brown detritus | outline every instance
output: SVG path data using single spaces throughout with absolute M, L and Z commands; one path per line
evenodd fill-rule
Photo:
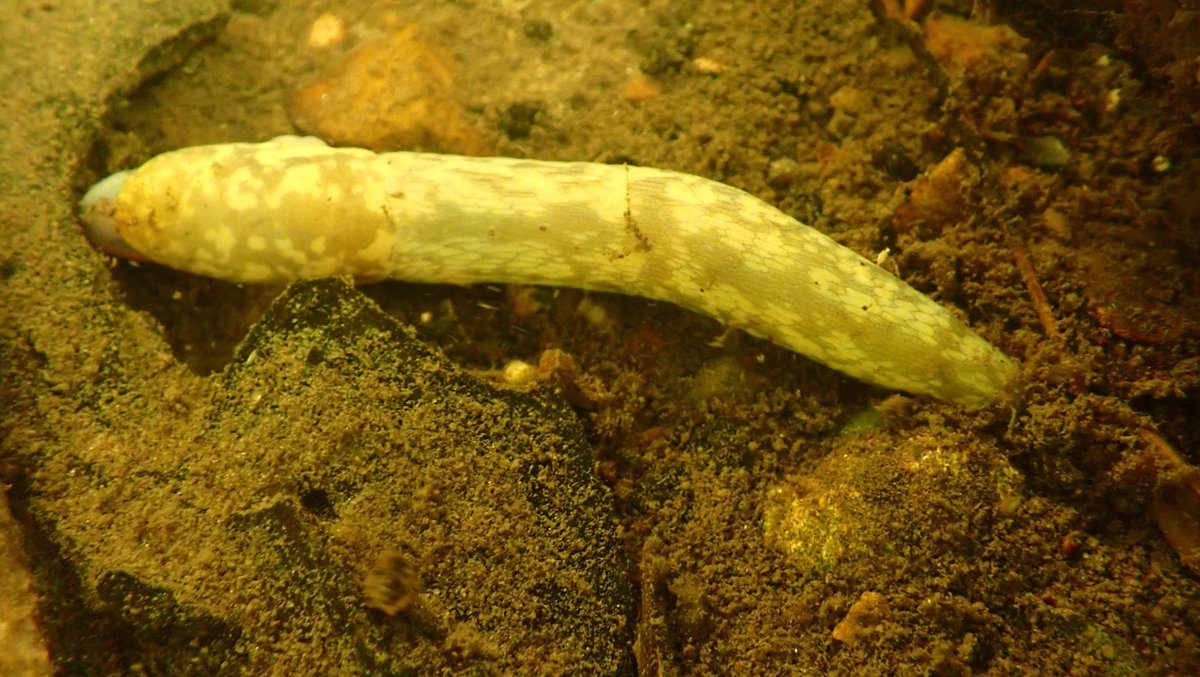
M 640 602 L 638 612 L 637 632 L 633 648 L 639 673 L 643 675 L 661 674 L 662 666 L 672 664 L 668 656 L 664 656 L 667 640 L 666 635 L 670 628 L 663 620 L 666 612 L 662 596 L 665 592 L 664 579 L 667 573 L 668 561 L 656 551 L 664 546 L 656 537 L 650 536 L 642 543 L 640 555 L 638 559 L 640 583 Z
M 409 24 L 381 39 L 362 45 L 328 67 L 316 82 L 293 93 L 288 101 L 288 114 L 295 126 L 334 145 L 357 146 L 379 151 L 396 150 L 429 150 L 471 155 L 488 155 L 490 150 L 482 135 L 470 122 L 457 99 L 454 58 L 417 24 Z
M 526 285 L 509 284 L 505 288 L 506 297 L 515 319 L 520 320 L 526 320 L 535 316 L 544 310 L 546 305 L 540 298 L 543 290 L 537 287 Z
M 538 361 L 538 371 L 540 380 L 557 388 L 568 403 L 575 407 L 586 410 L 594 410 L 603 398 L 602 394 L 596 390 L 592 381 L 580 378 L 581 372 L 576 360 L 572 355 L 562 350 L 551 348 L 543 351 Z
M 363 584 L 363 594 L 367 606 L 392 616 L 405 612 L 417 604 L 422 588 L 417 566 L 410 554 L 393 549 L 380 552 L 365 578 Z
M 1182 564 L 1194 574 L 1200 575 L 1200 497 L 1195 486 L 1170 484 L 1161 488 L 1151 502 L 1148 511 L 1165 538 L 1178 555 Z
M 1129 469 L 1141 474 L 1143 478 L 1157 485 L 1165 484 L 1191 487 L 1193 492 L 1200 496 L 1200 469 L 1188 463 L 1171 444 L 1156 431 L 1145 427 L 1139 427 L 1135 432 L 1137 437 L 1145 446 L 1135 464 Z
M 1147 65 L 1155 77 L 1170 84 L 1165 96 L 1178 113 L 1190 120 L 1193 125 L 1200 124 L 1200 33 L 1200 13 L 1195 2 L 1184 0 L 1125 0 L 1120 32 L 1116 40 L 1117 45 L 1134 51 Z
M 718 358 L 702 365 L 695 375 L 693 384 L 686 397 L 694 401 L 703 401 L 715 398 L 737 400 L 748 396 L 759 385 L 747 366 L 732 358 Z
M 870 0 L 868 5 L 877 22 L 892 29 L 900 41 L 906 44 L 920 66 L 923 77 L 935 88 L 937 93 L 932 104 L 939 108 L 946 105 L 951 94 L 952 85 L 946 72 L 931 52 L 924 33 L 919 25 L 912 21 L 904 20 L 896 6 L 897 0 Z M 950 130 L 952 136 L 959 144 L 974 140 L 960 130 L 956 121 L 950 121 L 955 128 Z M 973 158 L 975 153 L 971 152 Z
M 931 12 L 936 3 L 935 0 L 903 0 L 903 13 L 905 18 L 914 21 L 919 21 Z
M 817 161 L 822 164 L 828 164 L 834 162 L 841 152 L 838 146 L 833 143 L 824 141 L 817 144 L 814 148 L 814 156 Z
M 914 181 L 909 187 L 907 199 L 896 209 L 893 222 L 899 232 L 908 232 L 925 224 L 940 230 L 957 222 L 964 217 L 968 191 L 977 178 L 975 170 L 970 164 L 961 148 L 957 148 L 944 158 L 928 172 Z
M 1158 304 L 1151 305 L 1144 299 L 1140 299 L 1141 303 L 1124 303 L 1117 300 L 1101 303 L 1093 303 L 1089 308 L 1089 312 L 1099 325 L 1109 330 L 1118 337 L 1127 340 L 1150 345 L 1158 345 L 1174 341 L 1180 337 L 1183 332 L 1183 319 L 1169 307 Z M 1119 291 L 1133 294 L 1135 290 L 1120 287 Z
M 894 19 L 915 22 L 924 18 L 935 6 L 935 0 L 881 0 L 883 6 L 886 10 L 888 15 Z
M 893 20 L 901 20 L 906 18 L 900 0 L 877 0 L 878 4 L 883 10 L 887 17 Z
M 573 356 L 560 349 L 547 349 L 539 356 L 538 367 L 539 374 L 548 381 L 560 387 L 574 387 L 579 374 L 579 367 Z
M 682 652 L 685 658 L 692 658 L 703 644 L 708 640 L 715 628 L 715 621 L 710 603 L 705 592 L 703 579 L 693 574 L 683 573 L 667 581 L 667 589 L 674 608 L 674 614 L 678 627 L 678 631 L 685 644 Z
M 1171 444 L 1156 431 L 1143 427 L 1136 430 L 1137 436 L 1144 446 L 1135 456 L 1119 465 L 1114 471 L 1115 477 L 1128 484 L 1144 484 L 1153 492 L 1148 511 L 1165 538 L 1179 556 L 1182 563 L 1195 574 L 1200 575 L 1200 469 L 1188 463 Z
M 1055 72 L 1055 65 L 1059 52 L 1054 49 L 1049 49 L 1040 57 L 1026 79 L 1026 94 L 1030 93 L 1034 87 L 1039 86 L 1051 73 Z
M 1062 211 L 1052 207 L 1044 210 L 1041 215 L 1041 221 L 1047 233 L 1061 242 L 1070 242 L 1072 234 L 1071 225 L 1066 216 Z
M 645 368 L 652 369 L 654 365 L 670 347 L 669 343 L 660 330 L 653 325 L 647 325 L 631 337 L 622 348 L 624 356 L 634 359 L 645 364 Z
M 1026 246 L 1020 242 L 1015 242 L 1012 246 L 1013 259 L 1020 273 L 1042 328 L 1047 337 L 1056 341 L 1061 340 L 1061 335 L 1051 307 L 1041 284 L 1029 258 Z
M 1078 559 L 1084 546 L 1082 534 L 1076 531 L 1073 531 L 1061 537 L 1059 541 L 1060 551 L 1063 557 L 1071 560 Z
M 1010 22 L 1021 32 L 1043 43 L 1078 48 L 1091 44 L 1131 54 L 1146 67 L 1151 76 L 1163 84 L 1163 97 L 1181 117 L 1197 122 L 1196 111 L 1200 110 L 1200 39 L 1200 12 L 1187 0 L 1094 0 L 1085 4 L 1074 0 L 986 0 L 976 4 L 989 18 Z
M 1009 165 L 1001 170 L 997 178 L 1000 185 L 1013 202 L 1015 207 L 1023 214 L 1028 214 L 1036 210 L 1045 200 L 1048 189 L 1045 175 L 1022 165 Z
M 1080 252 L 1078 257 L 1082 280 L 1088 303 L 1088 311 L 1098 324 L 1121 339 L 1149 345 L 1161 345 L 1176 341 L 1184 332 L 1187 319 L 1168 304 L 1153 297 L 1155 285 L 1131 285 L 1132 277 L 1128 271 L 1128 264 L 1091 249 Z
M 952 79 L 962 78 L 968 81 L 976 93 L 997 92 L 1006 87 L 1008 83 L 1021 80 L 1028 66 L 1027 58 L 1022 51 L 1028 41 L 1007 25 L 986 26 L 949 15 L 938 14 L 928 18 L 924 23 L 925 41 L 930 53 L 941 63 Z
M 861 594 L 859 598 L 850 608 L 847 614 L 832 631 L 832 638 L 847 645 L 852 645 L 858 642 L 866 632 L 889 619 L 891 615 L 890 606 L 885 596 L 879 593 L 871 591 L 866 591 Z
M 882 425 L 891 427 L 901 424 L 909 419 L 917 405 L 917 399 L 901 394 L 893 394 L 874 405 L 874 409 L 877 414 Z
M 974 5 L 984 22 L 1007 21 L 1024 35 L 1035 38 L 1046 44 L 1057 44 L 1073 47 L 1080 47 L 1087 44 L 1111 41 L 1120 17 L 1119 9 L 1124 0 L 1090 0 L 1086 3 L 1075 0 L 981 0 Z

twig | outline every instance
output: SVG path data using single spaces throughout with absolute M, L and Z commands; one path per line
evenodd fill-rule
M 1012 251 L 1014 260 L 1028 291 L 1036 313 L 1045 334 L 1051 339 L 1056 341 L 1061 339 L 1061 335 L 1044 291 L 1030 261 L 1027 250 L 1024 243 L 1018 241 L 1013 244 Z

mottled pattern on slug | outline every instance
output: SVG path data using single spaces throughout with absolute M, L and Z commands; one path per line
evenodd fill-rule
M 408 153 L 377 154 L 357 149 L 334 149 L 312 138 L 282 137 L 263 144 L 232 144 L 181 149 L 154 158 L 125 178 L 112 206 L 111 224 L 93 218 L 92 229 L 112 228 L 134 250 L 162 264 L 238 282 L 275 282 L 334 274 L 447 283 L 505 282 L 567 286 L 632 294 L 675 303 L 766 338 L 867 382 L 969 405 L 988 404 L 1004 394 L 1014 376 L 1015 364 L 939 305 L 855 253 L 742 191 L 697 176 L 639 167 Z

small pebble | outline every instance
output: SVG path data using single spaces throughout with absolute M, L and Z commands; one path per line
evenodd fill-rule
M 346 40 L 346 28 L 344 22 L 334 14 L 326 12 L 315 19 L 310 27 L 306 41 L 308 46 L 312 48 L 323 49 L 339 45 Z
M 534 381 L 538 376 L 539 372 L 537 367 L 521 360 L 511 360 L 504 367 L 502 373 L 502 379 L 505 384 L 512 385 L 525 385 Z
M 454 58 L 416 24 L 408 24 L 384 38 L 359 47 L 331 65 L 316 82 L 295 92 L 288 101 L 288 114 L 296 127 L 333 145 L 354 146 L 379 151 L 404 150 L 424 150 L 473 155 L 487 155 L 489 149 L 480 132 L 471 124 L 456 98 Z
M 1055 136 L 1038 136 L 1026 140 L 1022 145 L 1023 156 L 1027 161 L 1036 166 L 1051 169 L 1057 169 L 1065 166 L 1070 159 L 1071 153 L 1059 138 Z
M 632 103 L 643 103 L 651 100 L 662 94 L 662 86 L 654 79 L 646 75 L 640 75 L 626 83 L 622 89 L 621 97 L 626 101 Z
M 771 161 L 768 167 L 767 182 L 774 187 L 784 187 L 792 184 L 799 178 L 803 170 L 802 166 L 795 159 L 788 157 L 781 157 Z
M 1069 242 L 1071 239 L 1071 228 L 1066 216 L 1063 212 L 1053 208 L 1048 208 L 1042 214 L 1044 223 L 1048 232 L 1057 239 L 1064 242 Z
M 869 103 L 869 99 L 863 91 L 852 86 L 844 85 L 829 96 L 829 103 L 832 108 L 837 111 L 849 114 L 857 114 L 863 111 Z
M 702 74 L 713 75 L 720 74 L 723 70 L 723 66 L 718 62 L 713 59 L 706 57 L 698 57 L 692 60 L 692 65 L 696 71 Z

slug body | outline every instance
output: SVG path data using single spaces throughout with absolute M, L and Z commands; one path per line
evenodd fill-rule
M 976 407 L 1002 398 L 1014 378 L 1015 364 L 935 302 L 848 249 L 743 191 L 692 175 L 641 167 L 399 152 L 382 154 L 351 148 L 332 148 L 313 138 L 281 137 L 261 144 L 229 144 L 186 148 L 159 155 L 134 171 L 118 173 L 95 185 L 82 200 L 88 236 L 97 246 L 119 256 L 144 259 L 237 283 L 283 283 L 294 279 L 347 274 L 364 281 L 391 278 L 416 282 L 465 284 L 491 282 L 563 286 L 630 294 L 674 303 L 765 338 L 866 382 Z

